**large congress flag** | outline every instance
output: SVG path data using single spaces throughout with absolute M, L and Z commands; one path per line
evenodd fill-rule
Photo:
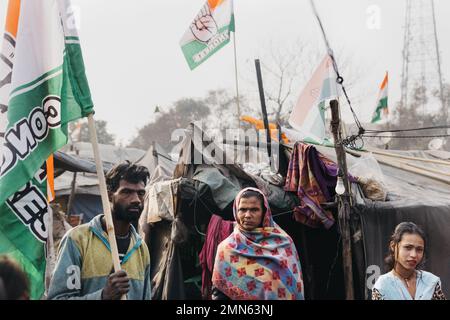
M 71 12 L 69 0 L 47 0 L 43 1 L 17 0 L 10 0 L 9 4 L 0 60 L 0 160 L 0 254 L 8 254 L 20 262 L 31 279 L 31 298 L 39 298 L 44 291 L 45 248 L 48 232 L 46 223 L 48 214 L 47 189 L 47 160 L 52 153 L 67 143 L 67 130 L 68 122 L 87 115 L 93 111 L 93 105 L 85 74 L 80 45 L 75 22 Z
M 235 28 L 233 8 L 233 0 L 207 0 L 203 7 L 192 22 L 180 41 L 181 48 L 191 70 L 195 68 L 224 46 L 230 41 L 230 31 L 234 32 Z

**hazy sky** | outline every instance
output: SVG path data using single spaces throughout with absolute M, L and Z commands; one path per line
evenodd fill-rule
M 164 107 L 183 97 L 204 97 L 208 90 L 223 88 L 234 91 L 234 69 L 233 46 L 229 44 L 192 72 L 187 66 L 179 46 L 179 39 L 206 0 L 71 0 L 80 16 L 80 34 L 87 74 L 95 105 L 96 118 L 107 120 L 109 131 L 116 135 L 117 141 L 126 144 L 137 134 L 137 128 L 150 121 L 156 105 Z M 356 65 L 363 68 L 364 84 L 348 92 L 362 121 L 368 121 L 375 105 L 379 85 L 387 69 L 390 73 L 390 102 L 399 100 L 402 61 L 403 29 L 406 0 L 316 0 L 316 5 L 332 46 L 352 56 Z M 296 39 L 314 40 L 325 55 L 326 51 L 308 0 L 235 0 L 236 33 L 238 64 L 241 70 L 250 68 L 256 54 L 271 40 L 287 44 Z M 444 78 L 450 80 L 450 39 L 447 34 L 450 30 L 450 0 L 435 0 L 437 26 Z M 0 0 L 0 26 L 4 25 L 7 0 Z M 256 81 L 242 88 L 243 92 L 257 90 Z M 374 15 L 378 9 L 379 15 L 379 26 Z M 300 93 L 302 88 L 298 87 L 295 93 L 296 98 Z M 254 108 L 259 111 L 260 105 L 255 103 Z

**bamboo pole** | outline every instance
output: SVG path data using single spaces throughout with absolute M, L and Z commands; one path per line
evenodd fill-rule
M 405 162 L 406 165 L 423 170 L 428 171 L 432 173 L 435 173 L 439 175 L 442 175 L 450 177 L 450 173 L 441 171 L 442 170 L 438 170 L 431 168 L 426 168 L 419 165 L 418 165 L 411 163 Z
M 108 195 L 104 173 L 103 164 L 100 157 L 98 142 L 93 115 L 92 113 L 88 115 L 88 120 L 89 132 L 90 138 L 93 149 L 97 172 L 98 177 L 103 209 L 105 217 L 106 225 L 111 252 L 114 269 L 115 273 L 121 270 L 120 260 L 119 258 L 117 245 L 111 211 L 110 203 Z M 121 300 L 126 300 L 126 295 L 121 296 Z
M 53 235 L 53 210 L 49 203 L 48 208 L 47 219 L 46 223 L 48 227 L 47 247 L 48 253 L 46 260 L 45 292 L 45 296 L 48 296 L 48 291 L 50 284 L 55 264 L 55 255 Z
M 241 115 L 240 104 L 239 87 L 238 82 L 238 74 L 237 57 L 236 40 L 236 36 L 234 31 L 233 33 L 233 37 L 234 55 L 235 77 L 236 94 L 237 104 L 237 114 L 238 128 L 239 130 L 241 126 L 240 123 L 240 119 Z
M 77 172 L 74 172 L 71 184 L 71 193 L 70 193 L 68 202 L 67 207 L 67 213 L 69 216 L 72 210 L 74 200 L 76 191 L 76 184 L 77 176 Z
M 345 150 L 341 138 L 342 134 L 341 129 L 341 120 L 339 114 L 339 104 L 337 100 L 331 100 L 330 105 L 332 116 L 331 126 L 337 158 L 338 167 L 341 173 L 345 188 L 344 194 L 339 196 L 339 214 L 338 219 L 342 237 L 342 251 L 345 287 L 346 300 L 354 300 L 353 276 L 352 263 L 351 237 L 350 224 L 351 192 L 350 184 L 348 178 L 348 174 Z
M 389 159 L 383 158 L 384 157 L 379 157 L 378 156 L 377 161 L 383 164 L 391 166 L 400 169 L 413 173 L 417 174 L 448 184 L 450 184 L 450 179 L 446 179 L 446 178 L 433 173 L 423 169 L 415 168 L 411 166 L 410 166 L 406 163 Z
M 380 154 L 376 154 L 375 159 L 379 162 L 383 164 L 388 165 L 400 169 L 413 173 L 421 175 L 445 183 L 450 184 L 450 179 L 446 179 L 441 175 L 450 176 L 450 174 L 439 170 L 435 170 L 430 168 L 426 168 L 403 161 L 401 161 L 402 157 L 397 157 L 393 154 L 382 155 Z M 346 152 L 354 156 L 359 157 L 361 156 L 362 152 L 347 149 Z M 416 160 L 415 158 L 411 160 Z M 395 158 L 397 159 L 390 159 Z
M 437 164 L 450 166 L 450 161 L 442 160 L 429 159 L 416 157 L 400 155 L 383 151 L 380 151 L 375 149 L 367 148 L 367 151 L 369 151 L 373 153 L 396 158 L 400 158 L 410 160 L 419 161 L 424 162 Z

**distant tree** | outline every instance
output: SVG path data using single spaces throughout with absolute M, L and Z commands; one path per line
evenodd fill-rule
M 450 83 L 444 83 L 443 85 L 443 89 L 442 100 L 443 98 L 442 106 L 440 112 L 440 124 L 443 125 L 450 125 Z M 440 94 L 438 90 L 436 90 L 432 93 L 435 98 L 436 98 L 440 100 L 441 98 Z
M 410 103 L 406 106 L 401 104 L 401 102 L 398 103 L 393 115 L 394 120 L 389 126 L 390 129 L 405 129 L 416 128 L 431 127 L 443 124 L 442 119 L 442 115 L 438 113 L 437 114 L 427 113 L 426 108 L 429 102 L 430 94 L 424 86 L 419 86 L 414 89 Z M 420 136 L 424 136 L 435 135 L 445 133 L 444 130 L 424 130 L 420 131 L 404 132 L 393 133 L 394 138 L 389 144 L 389 149 L 408 150 L 424 150 L 428 149 L 428 144 L 433 138 L 426 137 L 422 138 L 395 138 L 395 136 L 405 136 L 409 135 Z M 384 125 L 382 128 L 386 129 L 388 125 Z
M 209 91 L 207 95 L 204 99 L 205 104 L 207 104 L 210 110 L 210 115 L 205 120 L 205 128 L 209 131 L 216 130 L 222 131 L 228 128 L 238 128 L 238 122 L 242 127 L 242 122 L 238 119 L 237 100 L 235 94 L 223 89 Z M 242 115 L 250 114 L 251 110 L 248 104 L 247 99 L 242 93 L 239 98 L 240 111 Z
M 134 147 L 144 149 L 148 149 L 152 142 L 154 141 L 166 147 L 170 145 L 171 141 L 171 135 L 174 130 L 180 128 L 185 128 L 192 122 L 206 118 L 210 114 L 210 110 L 204 100 L 198 99 L 184 98 L 175 102 L 173 107 L 163 108 L 159 108 L 159 113 L 154 121 L 150 122 L 139 129 L 137 135 L 130 144 L 130 147 Z
M 263 55 L 262 67 L 265 72 L 264 78 L 265 88 L 265 95 L 272 114 L 272 118 L 276 123 L 280 122 L 282 114 L 285 110 L 286 105 L 292 108 L 294 100 L 293 97 L 298 90 L 296 86 L 302 79 L 302 75 L 309 74 L 314 71 L 312 61 L 321 59 L 316 52 L 316 57 L 310 55 L 307 62 L 305 58 L 310 52 L 311 48 L 299 40 L 289 47 L 281 46 L 271 43 L 267 50 L 267 54 Z
M 104 144 L 115 145 L 115 136 L 107 131 L 107 122 L 103 120 L 96 120 L 95 123 L 98 141 L 99 143 Z M 77 122 L 72 122 L 69 126 L 69 130 L 70 130 L 73 141 L 90 142 L 90 137 L 87 122 L 81 122 L 80 132 L 77 128 Z
M 238 128 L 237 102 L 235 94 L 223 89 L 209 91 L 205 97 L 198 99 L 186 98 L 176 101 L 173 106 L 165 108 L 158 107 L 159 111 L 155 119 L 139 129 L 137 135 L 130 144 L 131 147 L 146 149 L 150 146 L 153 141 L 157 142 L 168 150 L 170 149 L 172 132 L 176 129 L 181 128 L 187 128 L 190 123 L 201 121 L 204 130 L 213 135 L 219 131 L 223 133 L 224 129 L 229 128 Z M 250 109 L 245 96 L 240 95 L 240 108 L 242 114 L 248 114 Z
M 256 55 L 260 57 L 263 76 L 263 83 L 269 121 L 279 122 L 282 126 L 286 124 L 292 109 L 296 102 L 302 90 L 325 55 L 325 51 L 312 44 L 313 43 L 298 39 L 288 44 L 277 42 L 270 42 L 261 46 L 261 52 Z M 351 56 L 342 50 L 334 54 L 339 67 L 339 71 L 345 79 L 345 85 L 347 89 L 354 85 L 364 77 L 360 67 L 354 63 Z M 254 63 L 247 65 L 248 73 L 245 77 L 246 83 L 252 83 L 252 88 L 255 93 L 258 89 L 255 80 L 256 79 Z M 259 105 L 259 101 L 255 104 Z

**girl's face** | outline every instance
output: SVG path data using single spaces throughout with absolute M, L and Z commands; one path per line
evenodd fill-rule
M 424 242 L 423 238 L 419 235 L 416 234 L 404 233 L 401 240 L 395 248 L 394 255 L 396 258 L 396 263 L 400 266 L 409 271 L 415 270 L 418 264 L 422 261 L 424 253 Z

